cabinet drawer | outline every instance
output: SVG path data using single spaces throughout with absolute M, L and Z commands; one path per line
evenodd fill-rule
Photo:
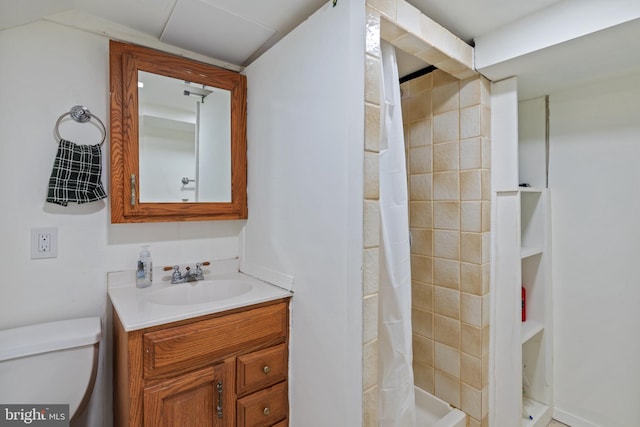
M 276 385 L 249 395 L 237 401 L 237 427 L 264 427 L 271 426 L 279 421 L 284 420 L 288 414 L 287 382 L 283 382 Z
M 237 357 L 237 394 L 241 396 L 277 383 L 286 379 L 287 375 L 287 363 L 288 357 L 286 344 L 282 344 L 263 350 Z
M 143 340 L 144 358 L 144 377 L 152 377 L 187 369 L 191 370 L 242 351 L 243 349 L 286 341 L 288 321 L 287 305 L 285 302 L 248 310 L 144 334 Z

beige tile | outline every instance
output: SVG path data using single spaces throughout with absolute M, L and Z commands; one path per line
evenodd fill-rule
M 482 295 L 489 293 L 490 287 L 490 263 L 486 263 L 482 265 Z
M 453 289 L 459 289 L 460 285 L 460 263 L 457 261 L 435 258 L 433 261 L 433 284 Z
M 436 201 L 438 202 L 433 202 L 433 227 L 437 229 L 460 230 L 460 203 L 456 201 L 452 202 Z
M 490 225 L 491 223 L 491 202 L 489 201 L 483 201 L 482 204 L 482 229 L 481 231 L 485 232 L 489 232 L 491 227 Z
M 489 106 L 490 106 L 491 102 L 491 83 L 488 79 L 483 76 L 482 75 L 480 79 L 481 85 L 481 101 L 482 105 Z
M 413 79 L 408 82 L 412 93 L 417 93 L 422 92 L 426 90 L 431 90 L 432 86 L 432 77 L 431 73 L 420 76 L 420 77 Z
M 460 260 L 460 233 L 457 231 L 439 230 L 437 229 L 433 231 L 433 249 L 435 257 L 443 258 L 453 260 Z
M 382 14 L 388 17 L 393 22 L 395 22 L 397 18 L 396 7 L 397 0 L 367 0 L 367 5 L 377 10 Z M 386 40 L 392 40 L 391 38 Z
M 426 43 L 424 50 L 418 52 L 413 55 L 429 64 L 433 64 L 441 62 L 445 60 L 448 56 L 434 46 L 433 47 L 430 43 Z
M 491 175 L 490 170 L 484 170 L 484 168 L 481 172 L 481 199 L 487 201 L 491 201 Z
M 434 384 L 434 370 L 433 366 L 429 366 L 424 364 L 414 362 L 413 364 L 414 376 L 414 381 L 417 386 L 428 392 L 433 394 L 435 389 Z
M 416 255 L 429 256 L 433 256 L 433 230 L 429 229 L 419 228 L 412 228 L 411 231 L 412 238 L 411 253 Z
M 477 137 L 481 136 L 481 105 L 464 108 L 460 110 L 460 138 L 465 139 Z M 488 134 L 483 136 L 489 136 Z
M 482 382 L 482 359 L 475 357 L 462 353 L 461 356 L 461 373 L 460 377 L 462 382 L 471 386 L 477 389 L 481 389 L 483 385 Z
M 410 175 L 409 180 L 410 196 L 410 200 L 415 201 L 427 201 L 432 200 L 432 174 L 419 174 L 417 175 Z
M 369 104 L 365 104 L 365 150 L 375 152 L 379 152 L 380 148 L 380 107 L 377 105 Z
M 478 264 L 482 264 L 482 233 L 474 233 L 462 232 L 461 235 L 461 260 L 464 262 Z
M 481 422 L 471 417 L 468 417 L 468 427 L 481 427 Z
M 467 385 L 463 383 L 461 387 L 461 409 L 468 414 L 474 418 L 478 419 L 482 419 L 482 395 L 481 391 Z
M 433 172 L 444 172 L 459 171 L 459 148 L 457 140 L 456 142 L 437 144 L 433 146 Z
M 435 341 L 457 349 L 460 348 L 461 328 L 461 323 L 457 320 L 435 314 L 433 317 L 433 332 Z
M 406 98 L 405 102 L 407 106 L 406 111 L 403 110 L 403 118 L 406 122 L 411 123 L 416 121 L 423 120 L 431 116 L 431 91 L 427 90 L 419 93 L 415 93 Z
M 380 218 L 378 201 L 364 200 L 363 228 L 364 234 L 363 239 L 365 248 L 371 248 L 369 247 L 379 246 L 380 238 Z
M 484 327 L 489 325 L 490 323 L 490 301 L 491 299 L 489 294 L 487 294 L 482 296 L 482 311 L 481 326 Z
M 490 259 L 490 233 L 488 232 L 484 232 L 486 233 L 482 233 L 482 252 L 481 256 L 482 262 L 483 264 L 488 263 L 489 263 Z
M 487 356 L 485 356 L 481 358 L 482 364 L 482 386 L 483 388 L 487 386 L 488 385 L 490 380 L 489 375 L 489 364 L 490 358 Z
M 463 323 L 462 323 L 460 327 L 461 350 L 466 354 L 480 358 L 482 355 L 482 329 Z M 437 325 L 436 321 L 434 322 L 436 327 Z M 435 332 L 437 334 L 437 326 Z
M 481 124 L 480 135 L 484 137 L 491 137 L 491 112 L 489 106 L 482 106 L 481 111 Z
M 441 70 L 436 70 L 432 73 L 433 77 L 433 87 L 435 87 L 443 85 L 452 82 L 457 81 L 457 79 L 451 75 Z
M 456 407 L 460 407 L 461 403 L 461 396 L 460 381 L 437 370 L 435 372 L 435 395 L 450 404 Z
M 467 201 L 482 200 L 482 179 L 481 170 L 468 170 L 460 172 L 460 196 L 461 200 Z
M 423 147 L 411 148 L 409 151 L 409 170 L 411 175 L 419 174 L 432 173 L 432 146 L 425 146 Z
M 369 152 L 365 152 L 364 159 L 364 197 L 367 199 L 379 199 L 379 157 L 378 153 Z
M 375 57 L 380 57 L 380 13 L 371 8 L 367 7 L 366 10 L 366 25 L 365 48 L 366 53 Z
M 479 104 L 481 103 L 481 78 L 478 76 L 474 76 L 474 77 L 460 81 L 460 108 L 463 108 Z
M 471 138 L 471 139 L 460 140 L 460 169 L 465 170 L 478 169 L 482 168 L 482 143 L 481 138 Z
M 433 228 L 433 203 L 426 201 L 412 201 L 409 203 L 410 215 L 410 227 L 427 228 Z
M 412 340 L 413 350 L 413 359 L 417 362 L 429 366 L 434 366 L 434 344 L 433 340 L 422 336 L 418 334 L 413 334 Z
M 459 350 L 440 343 L 435 343 L 435 368 L 451 376 L 456 379 L 460 379 L 460 352 Z
M 426 146 L 431 145 L 432 141 L 432 136 L 431 118 L 423 118 L 419 120 L 409 123 L 409 147 L 413 148 Z
M 363 344 L 378 337 L 378 293 L 364 298 L 363 299 Z
M 482 297 L 466 293 L 462 293 L 460 296 L 460 317 L 462 321 L 471 325 L 479 327 L 483 326 Z
M 474 232 L 479 232 L 483 231 L 482 224 L 483 217 L 482 216 L 482 202 L 476 201 L 469 202 L 460 202 L 461 210 L 461 231 Z
M 432 93 L 432 108 L 433 114 L 440 114 L 452 111 L 457 111 L 459 108 L 459 86 L 457 81 L 455 81 L 450 83 L 433 88 Z
M 378 418 L 378 387 L 374 386 L 364 392 L 363 397 L 363 427 L 378 427 L 379 423 Z
M 397 12 L 396 21 L 398 25 L 404 28 L 409 32 L 416 34 L 420 34 L 421 29 L 420 24 L 420 19 L 422 15 L 419 9 L 405 1 L 397 1 Z
M 458 320 L 460 319 L 461 301 L 459 291 L 434 285 L 433 293 L 434 297 L 434 313 L 442 315 Z
M 399 49 L 411 55 L 424 50 L 426 45 L 426 43 L 418 37 L 413 34 L 409 33 L 405 33 L 405 34 L 397 38 L 393 41 L 393 45 Z
M 365 101 L 376 105 L 380 105 L 380 88 L 381 66 L 379 59 L 366 54 L 365 69 Z
M 482 356 L 484 357 L 488 357 L 489 353 L 490 343 L 490 330 L 489 326 L 484 326 L 486 327 L 483 327 L 481 332 L 482 336 Z
M 379 247 L 370 248 L 364 249 L 363 254 L 363 295 L 365 296 L 377 293 L 379 288 Z
M 373 340 L 363 345 L 363 389 L 367 389 L 376 385 L 378 382 L 377 376 L 378 372 L 378 340 Z
M 429 312 L 413 307 L 412 310 L 412 325 L 413 333 L 421 335 L 427 338 L 434 339 L 434 325 L 433 314 Z
M 412 284 L 412 306 L 419 309 L 429 312 L 433 311 L 433 285 L 429 284 L 425 284 L 421 282 L 413 281 Z
M 460 116 L 458 111 L 450 111 L 445 113 L 439 114 L 433 116 L 433 143 L 439 143 L 459 140 L 459 122 Z
M 462 262 L 460 266 L 460 288 L 462 292 L 465 292 L 480 296 L 484 295 L 483 290 L 483 270 L 481 265 L 466 263 Z
M 485 169 L 490 169 L 491 167 L 491 141 L 489 138 L 483 137 L 482 139 L 481 137 L 482 145 L 482 168 Z
M 460 180 L 458 172 L 441 172 L 433 174 L 433 196 L 434 200 L 439 200 L 458 201 L 460 197 Z
M 426 284 L 433 284 L 433 267 L 434 259 L 428 256 L 411 255 L 411 276 L 414 280 L 419 281 Z

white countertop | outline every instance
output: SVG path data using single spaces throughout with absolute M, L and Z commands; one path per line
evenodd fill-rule
M 154 292 L 173 286 L 167 281 L 161 280 L 158 284 L 155 280 L 153 285 L 147 288 L 136 288 L 134 272 L 121 272 L 109 273 L 109 287 L 108 294 L 112 304 L 125 330 L 130 331 L 209 314 L 284 298 L 291 297 L 291 292 L 236 271 L 232 272 L 206 275 L 205 280 L 228 279 L 251 283 L 251 290 L 243 294 L 219 300 L 186 305 L 164 305 L 151 302 L 150 299 Z

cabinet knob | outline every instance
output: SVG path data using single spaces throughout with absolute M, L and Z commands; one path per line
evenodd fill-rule
M 269 415 L 270 414 L 270 410 L 269 407 L 265 407 L 263 410 L 263 414 L 265 415 Z
M 271 370 L 271 368 L 267 365 L 266 364 L 263 368 L 263 372 L 268 375 Z

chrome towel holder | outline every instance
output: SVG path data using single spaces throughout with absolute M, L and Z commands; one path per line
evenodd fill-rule
M 59 117 L 56 122 L 55 127 L 55 135 L 58 141 L 62 139 L 59 132 L 59 126 L 63 118 L 68 115 L 77 122 L 81 123 L 85 123 L 89 121 L 93 118 L 100 124 L 102 135 L 102 139 L 99 145 L 102 146 L 106 138 L 106 128 L 103 122 L 95 115 L 90 112 L 88 108 L 84 106 L 77 105 L 72 107 L 70 111 L 66 112 Z

